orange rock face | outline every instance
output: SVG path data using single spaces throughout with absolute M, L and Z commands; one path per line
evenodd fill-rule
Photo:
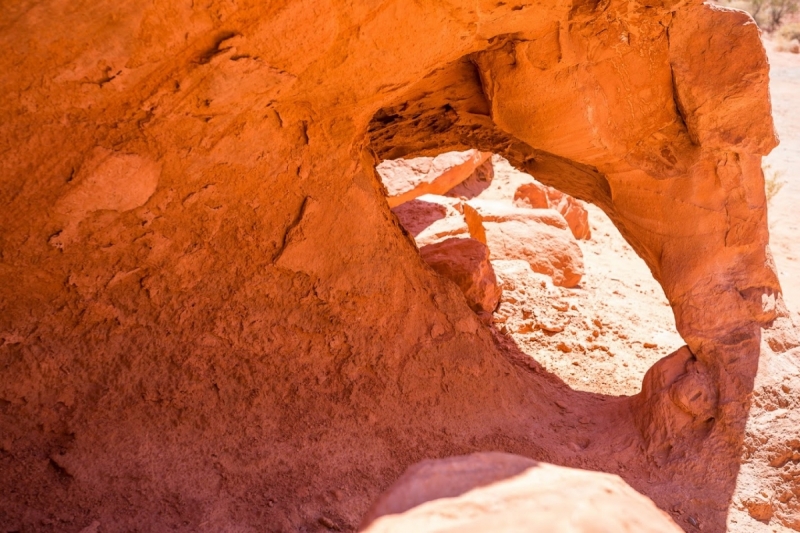
M 420 246 L 436 243 L 451 237 L 469 237 L 470 231 L 463 214 L 463 208 L 460 202 L 446 197 L 435 195 L 424 195 L 398 206 L 392 209 L 402 226 L 413 236 L 416 243 Z
M 559 213 L 550 209 L 535 209 L 513 206 L 499 201 L 474 199 L 464 204 L 464 213 L 472 236 L 488 245 L 494 260 L 511 260 L 522 259 L 528 262 L 533 271 L 550 276 L 556 285 L 574 287 L 579 283 L 583 272 L 583 258 L 581 250 L 568 231 L 568 224 Z
M 764 328 L 783 317 L 781 291 L 769 254 L 761 157 L 774 146 L 765 57 L 755 25 L 741 12 L 690 2 L 426 2 L 339 0 L 80 3 L 48 0 L 10 3 L 0 17 L 0 151 L 0 473 L 0 522 L 9 530 L 66 531 L 354 530 L 373 500 L 410 465 L 420 460 L 497 449 L 571 466 L 617 473 L 669 512 L 680 502 L 682 526 L 722 532 L 736 479 Z M 389 208 L 375 168 L 381 161 L 469 149 L 500 155 L 545 184 L 604 209 L 664 288 L 688 349 L 655 371 L 643 399 L 619 398 L 574 392 L 519 354 L 504 336 L 480 323 L 456 285 L 429 269 Z M 502 235 L 511 249 L 530 230 L 524 222 Z M 799 528 L 789 499 L 774 512 L 791 527 Z

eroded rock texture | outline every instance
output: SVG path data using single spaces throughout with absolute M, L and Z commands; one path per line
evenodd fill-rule
M 303 0 L 294 2 L 74 2 L 49 0 L 6 5 L 0 20 L 0 151 L 0 228 L 0 523 L 10 530 L 288 531 L 354 528 L 375 496 L 418 459 L 499 449 L 562 464 L 618 473 L 689 527 L 721 531 L 734 487 L 750 389 L 757 369 L 760 330 L 781 311 L 780 289 L 768 255 L 761 157 L 775 145 L 767 89 L 767 66 L 756 27 L 745 14 L 692 2 L 440 2 Z M 688 346 L 681 382 L 713 390 L 699 411 L 660 391 L 634 402 L 571 391 L 479 322 L 455 286 L 427 269 L 390 211 L 374 170 L 380 160 L 470 148 L 497 153 L 542 181 L 605 209 L 663 286 Z

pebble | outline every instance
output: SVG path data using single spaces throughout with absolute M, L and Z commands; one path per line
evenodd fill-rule
M 559 333 L 564 331 L 564 327 L 559 325 L 548 324 L 542 323 L 536 324 L 541 330 L 552 333 Z
M 569 310 L 569 304 L 568 302 L 560 301 L 556 301 L 552 303 L 552 307 L 559 311 L 564 312 L 568 310 Z

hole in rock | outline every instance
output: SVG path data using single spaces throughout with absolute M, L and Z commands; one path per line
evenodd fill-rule
M 640 391 L 644 374 L 652 365 L 684 344 L 676 330 L 673 313 L 657 280 L 602 210 L 538 182 L 533 176 L 517 170 L 501 156 L 472 150 L 464 152 L 449 152 L 433 157 L 385 160 L 377 166 L 391 209 L 415 241 L 423 260 L 441 275 L 452 280 L 462 291 L 470 307 L 500 333 L 508 336 L 524 352 L 576 390 L 615 395 L 632 395 Z

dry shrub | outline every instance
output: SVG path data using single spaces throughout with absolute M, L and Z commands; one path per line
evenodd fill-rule
M 776 42 L 776 50 L 783 52 L 789 52 L 797 54 L 800 54 L 800 40 L 794 39 L 790 41 L 784 40 L 786 39 L 778 38 Z
M 771 203 L 772 199 L 777 195 L 786 183 L 782 178 L 784 173 L 780 170 L 773 170 L 770 164 L 763 165 L 763 169 L 765 181 L 765 190 L 767 202 Z
M 800 54 L 800 23 L 788 23 L 780 27 L 776 32 L 777 40 L 776 38 L 777 48 L 780 51 L 786 51 L 798 54 Z
M 796 40 L 800 41 L 800 23 L 794 22 L 796 23 L 791 23 L 785 24 L 778 29 L 777 34 L 781 39 L 785 39 L 787 41 L 791 41 Z
M 759 27 L 769 32 L 773 32 L 779 29 L 786 18 L 800 11 L 800 0 L 722 0 L 722 4 L 744 10 L 751 14 L 757 23 Z M 800 37 L 791 37 L 784 40 L 788 42 L 795 38 L 800 39 Z M 798 26 L 795 24 L 788 24 L 785 26 Z

